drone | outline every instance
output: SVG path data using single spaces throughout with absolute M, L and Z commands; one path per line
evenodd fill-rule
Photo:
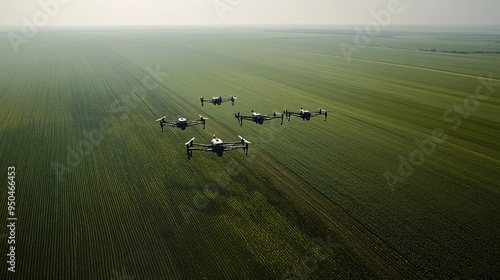
M 220 105 L 224 102 L 231 101 L 233 106 L 234 106 L 235 99 L 238 99 L 235 97 L 231 96 L 228 98 L 222 98 L 221 96 L 217 97 L 212 97 L 212 99 L 204 99 L 203 95 L 201 98 L 200 96 L 201 105 L 204 106 L 204 102 L 212 103 L 215 105 Z
M 299 117 L 305 120 L 309 121 L 312 118 L 310 117 L 315 117 L 319 115 L 325 115 L 325 122 L 327 119 L 327 111 L 320 109 L 316 112 L 311 112 L 302 108 L 301 108 L 299 112 L 290 112 L 287 110 L 284 111 L 284 114 L 287 116 L 288 120 L 289 121 L 290 121 L 290 117 L 293 116 Z
M 246 116 L 240 115 L 240 113 L 239 112 L 235 114 L 235 118 L 237 118 L 240 123 L 240 126 L 242 126 L 243 120 L 249 120 L 261 125 L 263 124 L 265 120 L 270 120 L 277 119 L 281 118 L 281 126 L 283 123 L 283 116 L 285 115 L 278 116 L 275 111 L 272 115 L 263 115 L 259 113 L 257 113 L 252 110 L 252 112 L 251 116 Z
M 216 153 L 220 157 L 222 157 L 224 151 L 229 151 L 242 148 L 247 156 L 248 154 L 248 146 L 251 142 L 248 141 L 242 137 L 238 135 L 241 141 L 235 142 L 224 142 L 218 138 L 214 135 L 213 139 L 212 139 L 210 144 L 202 144 L 194 143 L 195 136 L 184 144 L 186 145 L 188 159 L 192 159 L 192 151 L 197 150 Z
M 176 127 L 182 129 L 180 130 L 185 130 L 188 126 L 192 126 L 194 125 L 201 124 L 203 125 L 203 129 L 205 129 L 205 125 L 206 121 L 209 118 L 202 117 L 204 116 L 199 115 L 200 119 L 198 120 L 189 121 L 185 118 L 179 116 L 177 120 L 178 121 L 167 121 L 165 120 L 166 116 L 162 116 L 164 117 L 155 120 L 160 123 L 161 128 L 161 132 L 163 132 L 163 127 L 166 126 Z

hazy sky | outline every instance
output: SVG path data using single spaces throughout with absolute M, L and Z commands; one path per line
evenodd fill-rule
M 209 24 L 336 24 L 363 24 L 373 19 L 370 12 L 387 9 L 387 4 L 392 1 L 399 2 L 403 10 L 398 14 L 392 15 L 391 24 L 500 24 L 500 0 L 354 0 L 350 1 L 344 0 L 0 0 L 0 25 L 24 25 L 23 18 L 32 22 L 45 23 L 49 26 L 74 25 L 173 25 L 188 24 L 192 25 Z M 40 3 L 52 3 L 44 11 Z

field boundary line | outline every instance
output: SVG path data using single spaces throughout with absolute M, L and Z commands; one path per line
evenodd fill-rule
M 356 58 L 350 58 L 353 60 L 363 61 L 366 62 L 375 63 L 393 66 L 397 66 L 401 67 L 414 69 L 428 71 L 435 72 L 452 75 L 465 77 L 472 78 L 485 79 L 489 79 L 500 82 L 500 79 L 491 77 L 491 78 L 483 76 L 471 74 L 442 70 L 431 68 L 416 66 L 403 64 L 387 62 L 380 61 Z M 335 56 L 338 57 L 340 56 Z
M 350 58 L 354 60 L 366 62 L 382 64 L 386 65 L 403 67 L 408 68 L 428 71 L 435 72 L 452 75 L 466 77 L 471 78 L 486 79 L 490 79 L 495 81 L 500 82 L 500 78 L 489 77 L 471 74 L 456 72 L 437 69 L 417 66 L 395 63 L 381 61 L 373 60 L 358 58 Z M 297 50 L 286 49 L 287 51 L 305 53 L 340 58 L 344 59 L 344 57 L 339 55 L 328 54 L 315 52 L 308 52 Z

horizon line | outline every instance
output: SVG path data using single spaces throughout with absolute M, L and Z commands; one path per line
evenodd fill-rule
M 365 25 L 368 23 L 234 23 L 230 24 L 220 23 L 207 23 L 203 24 L 132 24 L 128 25 L 124 24 L 118 24 L 114 25 L 110 24 L 98 25 L 100 24 L 70 25 L 54 25 L 38 27 L 44 29 L 48 28 L 73 27 L 180 27 L 184 26 L 201 27 L 207 26 L 214 27 L 248 26 L 312 26 L 310 25 L 319 26 L 356 26 Z M 385 27 L 400 26 L 500 26 L 500 23 L 403 23 L 399 24 L 392 24 Z M 24 25 L 0 25 L 0 28 L 11 27 L 24 27 Z

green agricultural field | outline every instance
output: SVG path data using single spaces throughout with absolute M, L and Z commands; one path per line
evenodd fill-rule
M 8 181 L 15 181 L 15 274 L 7 270 L 10 249 L 7 226 L 0 233 L 2 261 L 1 279 L 357 279 L 494 278 L 499 274 L 500 198 L 500 54 L 500 33 L 493 31 L 391 29 L 365 46 L 354 46 L 352 31 L 337 29 L 293 29 L 265 27 L 233 29 L 186 28 L 46 30 L 15 53 L 7 40 L 0 41 L 0 163 L 5 178 L 0 197 L 2 208 L 0 218 L 7 224 Z M 226 141 L 236 140 L 239 134 L 252 142 L 248 157 L 239 149 L 220 158 L 210 153 L 195 153 L 188 161 L 183 143 L 196 136 L 197 142 L 209 142 L 214 134 Z M 281 125 L 277 119 L 261 126 L 247 121 L 240 126 L 233 113 L 297 111 L 301 107 L 311 110 L 323 109 L 329 112 L 326 123 L 321 116 L 307 122 L 295 117 Z M 180 115 L 192 120 L 200 114 L 209 118 L 205 131 L 199 125 L 183 130 L 166 127 L 162 134 L 156 119 L 165 115 L 172 120 Z M 238 96 L 234 107 L 230 104 L 201 106 L 199 97 Z M 347 60 L 340 46 L 344 43 L 360 49 Z M 454 48 L 484 53 L 461 54 L 440 52 Z M 8 180 L 7 167 L 15 167 L 15 178 Z

